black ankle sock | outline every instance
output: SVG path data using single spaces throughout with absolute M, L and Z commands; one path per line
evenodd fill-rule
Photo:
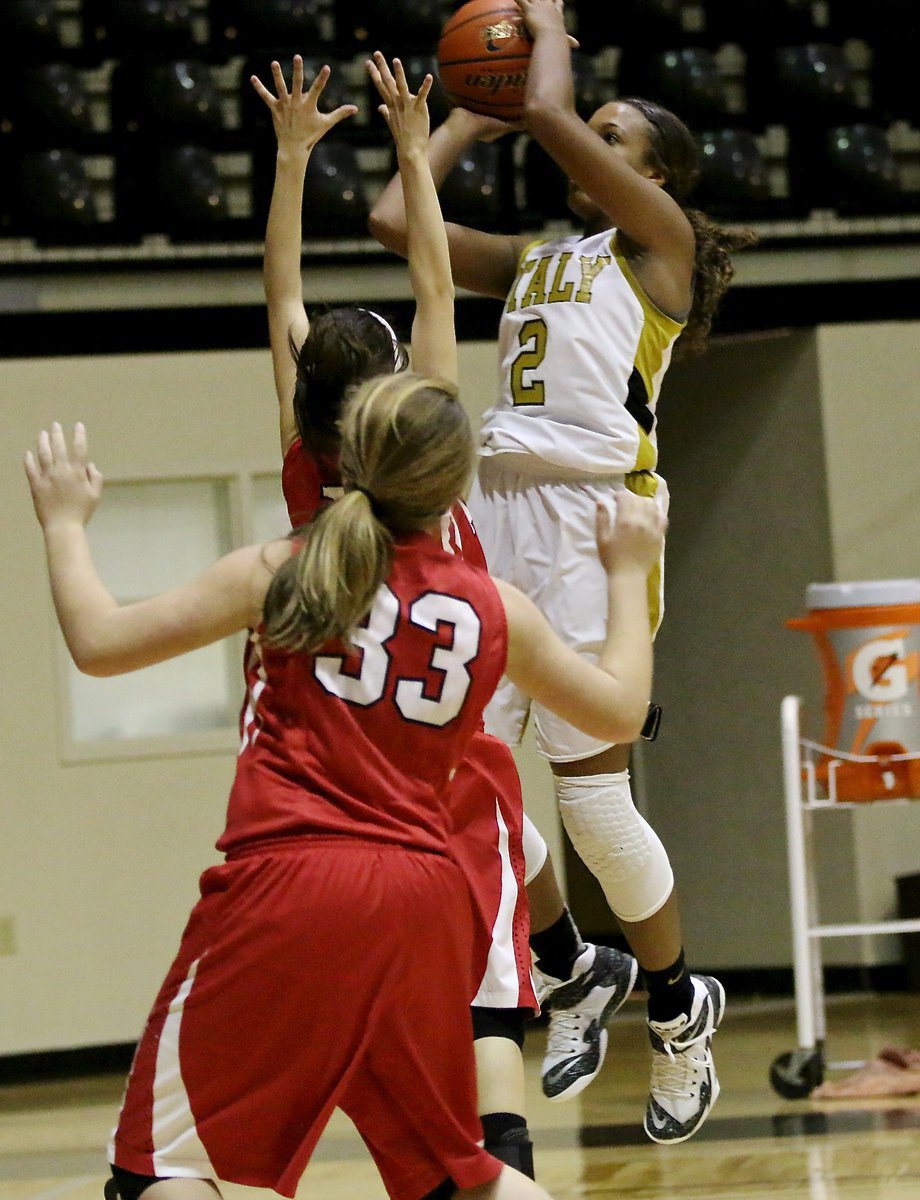
M 574 962 L 585 949 L 578 930 L 568 909 L 566 907 L 559 919 L 545 930 L 531 934 L 529 941 L 536 958 L 536 964 L 540 971 L 557 979 L 564 980 L 570 979 Z
M 669 967 L 661 970 L 651 971 L 642 969 L 649 995 L 648 1004 L 648 1019 L 660 1022 L 671 1021 L 682 1015 L 689 1014 L 693 998 L 693 986 L 691 976 L 686 967 L 683 948 L 676 961 Z

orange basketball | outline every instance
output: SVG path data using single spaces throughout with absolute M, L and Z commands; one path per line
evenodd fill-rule
M 469 0 L 445 24 L 438 47 L 438 69 L 441 82 L 452 103 L 478 113 L 512 121 L 520 119 L 523 110 L 524 94 L 533 42 L 526 28 L 520 10 L 512 0 Z

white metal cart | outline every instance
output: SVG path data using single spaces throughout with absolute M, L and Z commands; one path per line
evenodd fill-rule
M 863 803 L 847 803 L 836 800 L 835 775 L 842 761 L 880 763 L 879 757 L 852 755 L 802 738 L 800 724 L 801 698 L 790 694 L 782 701 L 781 714 L 785 801 L 793 945 L 793 957 L 798 1049 L 779 1055 L 770 1067 L 770 1083 L 785 1098 L 802 1098 L 823 1081 L 826 1068 L 863 1065 L 861 1063 L 825 1063 L 826 1016 L 821 946 L 824 938 L 864 935 L 920 932 L 920 918 L 867 923 L 820 925 L 815 869 L 813 815 L 820 810 L 866 807 Z M 827 757 L 827 785 L 818 782 L 817 759 Z M 891 763 L 920 758 L 920 752 L 890 756 Z M 885 799 L 871 802 L 885 804 L 920 803 L 916 800 Z

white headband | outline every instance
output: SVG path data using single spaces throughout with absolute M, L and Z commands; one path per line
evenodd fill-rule
M 369 314 L 375 319 L 387 330 L 392 342 L 394 357 L 394 367 L 398 368 L 401 356 L 400 351 L 400 342 L 394 330 L 388 321 L 384 317 L 370 309 L 362 308 L 358 311 L 363 311 Z

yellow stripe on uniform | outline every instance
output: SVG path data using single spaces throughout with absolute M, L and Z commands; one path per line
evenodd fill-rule
M 647 599 L 650 625 L 653 638 L 661 624 L 664 613 L 664 598 L 663 594 L 664 576 L 663 551 L 658 562 L 647 577 Z M 637 495 L 652 498 L 656 496 L 659 486 L 659 478 L 651 470 L 641 469 L 626 475 L 624 481 L 627 489 Z
M 664 313 L 651 302 L 625 258 L 614 246 L 616 261 L 626 280 L 643 309 L 644 323 L 635 358 L 635 365 L 645 385 L 649 406 L 654 409 L 663 376 L 669 362 L 671 349 L 686 323 L 678 321 Z M 640 443 L 635 466 L 636 470 L 653 470 L 657 463 L 657 449 L 640 427 L 639 434 Z

